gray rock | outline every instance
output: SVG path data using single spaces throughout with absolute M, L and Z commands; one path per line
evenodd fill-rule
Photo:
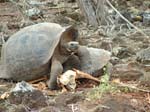
M 150 72 L 146 72 L 143 77 L 142 77 L 139 79 L 140 83 L 140 85 L 144 85 L 145 86 L 150 87 Z
M 122 80 L 139 80 L 139 78 L 141 78 L 144 74 L 144 73 L 141 68 L 141 67 L 138 63 L 132 62 L 125 64 L 116 64 L 113 68 L 112 77 L 116 78 L 120 78 Z
M 24 81 L 20 81 L 22 82 L 19 82 L 15 85 L 17 86 L 10 91 L 13 92 L 31 92 L 35 90 L 35 89 L 36 88 L 32 87 L 33 86 L 28 83 Z
M 48 106 L 47 102 L 47 98 L 44 96 L 42 92 L 38 90 L 35 90 L 31 92 L 27 91 L 29 92 L 19 92 L 21 91 L 15 92 L 11 92 L 8 98 L 8 100 L 11 105 L 15 105 L 17 106 L 21 104 L 25 105 L 23 106 L 30 110 L 37 110 L 44 107 Z
M 143 24 L 147 26 L 149 26 L 150 24 L 150 10 L 149 12 L 145 12 L 142 14 L 143 18 Z
M 31 8 L 33 9 L 29 9 L 25 11 L 26 15 L 31 18 L 37 16 L 42 16 L 43 12 L 42 14 L 42 11 L 37 8 Z
M 137 61 L 142 62 L 140 63 L 149 64 L 150 66 L 150 47 L 147 48 L 142 50 L 138 52 L 137 51 L 136 57 Z

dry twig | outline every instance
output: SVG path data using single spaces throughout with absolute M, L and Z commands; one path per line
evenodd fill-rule
M 48 79 L 45 75 L 44 77 L 41 77 L 41 78 L 30 81 L 27 83 L 33 84 L 38 82 L 47 80 Z
M 127 84 L 121 82 L 117 82 L 118 86 L 130 88 L 135 90 L 143 92 L 150 93 L 150 91 L 148 90 L 143 89 L 139 88 L 138 88 L 135 86 Z
M 89 74 L 88 74 L 76 69 L 72 69 L 76 72 L 76 79 L 83 78 L 85 78 L 93 80 L 99 83 L 100 83 L 100 80 L 96 78 Z
M 140 29 L 134 25 L 127 19 L 113 6 L 110 2 L 111 1 L 107 0 L 106 1 L 111 8 L 125 21 L 132 27 L 142 34 L 144 36 L 147 38 L 149 38 L 149 36 L 148 36 Z

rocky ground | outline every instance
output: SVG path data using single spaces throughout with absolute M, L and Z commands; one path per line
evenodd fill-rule
M 55 22 L 60 24 L 64 26 L 69 24 L 70 25 L 74 25 L 79 31 L 80 35 L 79 40 L 80 44 L 85 45 L 91 47 L 102 48 L 108 50 L 113 53 L 112 54 L 111 64 L 113 65 L 111 73 L 111 79 L 110 84 L 102 85 L 96 85 L 96 88 L 94 82 L 90 81 L 81 81 L 78 86 L 75 92 L 62 93 L 59 91 L 48 92 L 43 90 L 42 91 L 38 90 L 24 94 L 22 93 L 12 94 L 14 93 L 9 94 L 9 97 L 5 99 L 8 94 L 4 92 L 9 92 L 12 87 L 14 89 L 15 83 L 2 80 L 0 82 L 0 95 L 2 95 L 0 99 L 0 112 L 87 112 L 150 112 L 150 29 L 150 24 L 146 23 L 142 21 L 132 22 L 141 29 L 149 38 L 147 38 L 143 35 L 138 32 L 134 29 L 124 28 L 121 29 L 117 28 L 112 31 L 106 28 L 95 29 L 91 26 L 87 26 L 86 22 L 84 21 L 84 17 L 79 8 L 77 4 L 74 0 L 66 0 L 64 3 L 63 0 L 58 1 L 56 0 L 52 0 L 48 2 L 45 0 L 41 1 L 47 3 L 44 5 L 39 5 L 40 12 L 36 15 L 31 15 L 30 19 L 22 15 L 18 7 L 24 5 L 20 2 L 12 3 L 5 0 L 0 0 L 0 36 L 7 40 L 9 37 L 20 29 L 28 25 L 41 22 Z M 149 17 L 150 15 L 150 4 L 149 0 L 116 0 L 115 2 L 112 0 L 114 5 L 121 11 L 125 11 L 127 10 L 133 14 L 141 12 L 149 11 Z

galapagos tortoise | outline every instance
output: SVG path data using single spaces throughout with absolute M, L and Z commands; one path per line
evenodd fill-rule
M 0 77 L 0 78 L 7 79 L 11 79 L 15 81 L 21 81 L 23 80 L 28 81 L 36 79 L 42 77 L 42 76 L 48 74 L 50 71 L 50 78 L 48 82 L 48 87 L 51 89 L 56 89 L 57 87 L 57 75 L 61 74 L 63 70 L 62 63 L 64 63 L 68 58 L 71 55 L 72 51 L 77 49 L 78 47 L 78 42 L 75 41 L 78 33 L 76 29 L 71 26 L 65 27 L 60 26 L 59 24 L 54 23 L 50 23 L 44 22 L 46 23 L 40 23 L 26 27 L 22 29 L 10 37 L 7 42 L 3 45 L 2 50 L 2 58 L 3 72 L 1 72 Z
M 76 51 L 75 55 L 70 56 L 66 62 L 64 64 L 63 62 L 64 72 L 73 68 L 79 69 L 80 70 L 86 73 L 88 73 L 92 75 L 93 76 L 100 76 L 101 74 L 102 68 L 109 63 L 109 62 L 111 58 L 111 54 L 110 52 L 103 49 L 95 48 L 84 46 L 79 45 L 78 48 L 77 53 Z

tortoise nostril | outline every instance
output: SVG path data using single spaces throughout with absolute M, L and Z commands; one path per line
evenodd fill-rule
M 69 45 L 74 46 L 76 45 L 72 43 Z
M 75 47 L 73 46 L 78 46 L 79 45 L 78 42 L 70 42 L 69 45 Z

